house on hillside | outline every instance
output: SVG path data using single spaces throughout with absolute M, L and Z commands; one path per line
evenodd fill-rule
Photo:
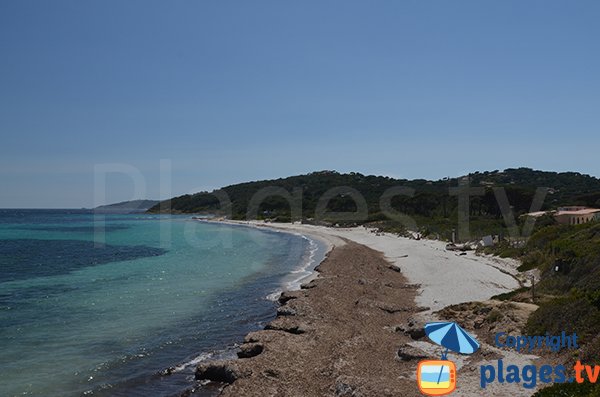
M 591 208 L 582 206 L 571 206 L 567 207 L 560 207 L 555 211 L 547 211 L 549 212 L 542 211 L 529 213 L 524 215 L 525 216 L 533 217 L 537 218 L 547 214 L 551 214 L 559 224 L 563 224 L 576 225 L 588 223 L 588 222 L 600 220 L 600 209 Z
M 574 207 L 560 207 L 554 215 L 557 222 L 561 224 L 567 224 L 574 225 L 587 223 L 594 220 L 600 220 L 600 209 L 589 208 L 587 207 L 576 206 Z

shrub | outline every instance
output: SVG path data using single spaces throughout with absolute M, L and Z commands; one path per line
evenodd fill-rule
M 600 312 L 597 307 L 592 304 L 587 297 L 576 291 L 567 296 L 554 299 L 543 304 L 529 317 L 526 326 L 526 332 L 530 335 L 544 335 L 548 332 L 554 335 L 559 334 L 563 331 L 569 333 L 576 332 L 583 342 L 595 335 L 600 327 Z
M 515 290 L 508 292 L 496 295 L 491 298 L 496 300 L 505 301 L 512 300 L 516 295 L 521 294 L 530 290 L 530 288 L 528 287 L 522 287 Z
M 492 324 L 497 322 L 503 319 L 505 317 L 504 316 L 498 309 L 494 309 L 487 315 L 486 320 L 487 322 Z
M 587 382 L 582 383 L 566 383 L 556 384 L 542 389 L 535 393 L 532 397 L 596 397 L 600 396 L 600 384 L 594 384 Z

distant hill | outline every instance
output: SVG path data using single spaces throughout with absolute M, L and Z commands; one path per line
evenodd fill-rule
M 126 213 L 145 212 L 149 209 L 161 202 L 157 200 L 133 200 L 131 201 L 126 201 L 97 207 L 93 210 L 97 212 L 116 213 Z
M 396 195 L 391 201 L 393 210 L 409 215 L 432 231 L 445 232 L 456 224 L 458 198 L 449 194 L 449 188 L 458 186 L 461 177 L 433 181 L 421 179 L 410 180 L 355 173 L 344 174 L 333 171 L 321 171 L 308 174 L 272 180 L 256 181 L 227 186 L 215 191 L 175 197 L 151 208 L 149 212 L 200 213 L 224 214 L 236 219 L 246 219 L 250 200 L 260 190 L 267 187 L 282 188 L 291 194 L 295 188 L 301 188 L 302 219 L 315 218 L 318 200 L 332 187 L 347 187 L 359 192 L 365 199 L 368 211 L 368 219 L 355 219 L 354 223 L 388 222 L 389 218 L 381 211 L 380 199 L 387 189 L 400 186 L 414 189 L 414 196 Z M 551 209 L 561 205 L 574 204 L 600 207 L 600 179 L 575 172 L 562 173 L 538 171 L 527 168 L 515 168 L 502 171 L 477 172 L 468 175 L 471 187 L 482 187 L 485 193 L 481 196 L 471 196 L 470 209 L 475 228 L 479 219 L 482 233 L 502 225 L 502 216 L 493 188 L 503 187 L 516 216 L 529 211 L 537 187 L 550 188 L 542 209 Z M 267 218 L 277 221 L 300 220 L 291 218 L 290 204 L 280 197 L 271 196 L 262 201 L 257 214 L 259 218 Z M 329 201 L 326 210 L 334 212 L 351 212 L 358 209 L 348 190 L 339 190 Z M 231 203 L 223 207 L 217 196 L 224 191 Z M 317 220 L 325 222 L 330 221 L 326 218 Z
M 369 212 L 377 211 L 380 196 L 388 188 L 400 185 L 414 187 L 418 192 L 417 197 L 440 194 L 449 183 L 445 181 L 431 182 L 424 180 L 400 180 L 388 177 L 371 175 L 367 176 L 357 173 L 342 174 L 334 171 L 320 171 L 304 175 L 295 176 L 273 180 L 257 181 L 231 185 L 212 192 L 202 192 L 195 194 L 176 197 L 166 201 L 150 209 L 151 213 L 165 211 L 188 213 L 217 212 L 231 212 L 232 217 L 241 219 L 246 217 L 249 202 L 256 192 L 267 187 L 277 187 L 282 188 L 291 193 L 294 188 L 302 188 L 302 206 L 304 217 L 313 217 L 318 200 L 326 191 L 333 187 L 346 186 L 358 190 L 365 198 L 369 207 Z M 261 213 L 268 212 L 277 216 L 290 216 L 290 209 L 288 203 L 279 197 L 266 198 L 260 208 Z M 348 197 L 340 196 L 332 199 L 328 208 L 334 211 L 352 211 L 355 203 Z M 219 201 L 214 193 L 225 192 L 231 201 L 231 207 L 221 209 Z M 415 206 L 424 205 L 424 200 L 414 199 Z M 426 208 L 421 212 L 427 212 Z

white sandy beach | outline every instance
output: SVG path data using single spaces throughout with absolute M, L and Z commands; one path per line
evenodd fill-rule
M 449 305 L 465 302 L 486 300 L 495 295 L 513 290 L 520 286 L 517 280 L 517 261 L 510 259 L 502 259 L 494 257 L 475 255 L 472 251 L 463 256 L 445 249 L 446 243 L 441 241 L 408 239 L 385 233 L 376 234 L 364 227 L 346 228 L 332 228 L 312 225 L 253 222 L 236 222 L 258 227 L 262 227 L 308 235 L 326 242 L 330 247 L 342 245 L 346 239 L 365 245 L 383 253 L 387 260 L 399 267 L 410 283 L 421 285 L 416 303 L 420 306 L 429 308 L 430 313 Z

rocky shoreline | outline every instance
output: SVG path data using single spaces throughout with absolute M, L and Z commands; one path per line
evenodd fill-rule
M 219 383 L 223 385 L 220 397 L 267 396 L 419 396 L 413 377 L 417 357 L 406 350 L 407 342 L 422 337 L 417 313 L 424 310 L 413 303 L 419 286 L 409 284 L 398 268 L 386 261 L 380 253 L 363 245 L 348 241 L 345 245 L 336 246 L 316 269 L 320 276 L 298 290 L 281 294 L 276 319 L 266 326 L 264 330 L 248 334 L 238 353 L 238 359 L 203 363 L 197 366 L 196 377 L 198 381 Z

